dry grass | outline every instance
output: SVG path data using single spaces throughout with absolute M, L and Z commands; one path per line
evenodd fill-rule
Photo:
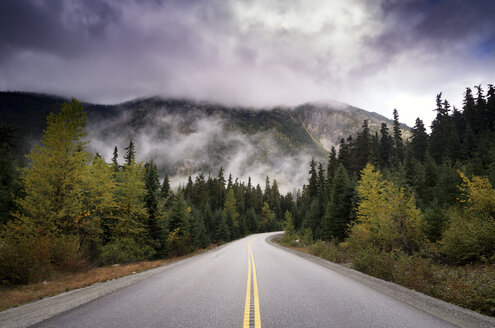
M 145 261 L 123 265 L 115 265 L 88 269 L 87 271 L 74 273 L 66 272 L 55 272 L 50 279 L 42 282 L 12 287 L 4 287 L 0 288 L 0 311 L 46 297 L 53 296 L 71 290 L 89 286 L 99 282 L 103 282 L 154 268 L 186 258 L 199 254 L 217 246 L 212 244 L 209 248 L 198 250 L 190 254 L 183 256 L 164 260 L 150 261 Z

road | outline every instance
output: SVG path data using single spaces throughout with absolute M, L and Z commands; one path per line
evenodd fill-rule
M 38 323 L 35 327 L 228 327 L 420 327 L 458 327 L 450 323 L 368 286 L 363 283 L 266 242 L 270 234 L 258 234 L 247 237 L 210 252 L 204 253 L 170 269 Z

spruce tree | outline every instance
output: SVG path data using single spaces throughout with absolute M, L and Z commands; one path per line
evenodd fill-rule
M 380 166 L 383 167 L 390 167 L 391 163 L 391 156 L 393 149 L 393 141 L 390 136 L 389 134 L 389 130 L 386 124 L 382 122 L 380 132 L 380 142 L 379 146 L 380 160 Z
M 396 161 L 401 162 L 404 160 L 404 149 L 401 130 L 400 128 L 399 117 L 397 109 L 394 109 L 393 114 L 394 121 L 393 124 L 394 149 L 394 151 L 395 156 L 394 157 Z
M 120 167 L 118 163 L 118 149 L 116 145 L 114 148 L 112 160 L 112 168 L 114 172 L 118 172 Z
M 152 159 L 151 161 L 145 164 L 145 168 L 144 179 L 146 191 L 145 200 L 147 212 L 148 213 L 147 226 L 148 243 L 154 248 L 158 255 L 164 256 L 164 254 L 166 243 L 164 224 L 162 214 L 162 206 L 160 185 L 157 168 Z
M 124 156 L 125 164 L 126 166 L 130 166 L 134 163 L 135 163 L 136 158 L 135 157 L 135 147 L 132 139 L 131 139 L 129 144 L 128 147 L 125 148 L 126 152 L 126 155 Z
M 411 145 L 414 156 L 417 160 L 423 163 L 425 158 L 425 154 L 428 146 L 428 135 L 426 129 L 422 120 L 418 117 L 416 120 L 415 125 L 411 130 L 412 134 Z

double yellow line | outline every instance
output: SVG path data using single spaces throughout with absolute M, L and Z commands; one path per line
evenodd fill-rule
M 251 297 L 251 289 L 253 289 L 254 313 L 254 328 L 261 328 L 260 312 L 259 303 L 258 289 L 256 271 L 255 265 L 252 252 L 252 248 L 251 246 L 254 239 L 249 242 L 248 247 L 248 264 L 249 262 L 248 272 L 247 287 L 245 305 L 243 328 L 249 328 L 250 326 Z M 251 281 L 252 279 L 253 288 L 251 288 Z

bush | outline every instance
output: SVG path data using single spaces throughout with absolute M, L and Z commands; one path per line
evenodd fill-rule
M 108 264 L 121 263 L 127 263 L 135 261 L 148 259 L 154 255 L 154 250 L 150 246 L 146 245 L 141 245 L 137 243 L 131 239 L 121 239 L 119 240 L 115 240 L 105 245 L 101 248 L 100 255 L 100 262 L 104 265 Z
M 387 253 L 382 251 L 375 247 L 368 247 L 370 248 L 361 249 L 354 253 L 353 260 L 353 268 L 366 274 L 382 279 L 389 281 L 393 281 L 394 274 L 395 254 L 391 253 Z
M 455 211 L 451 211 L 450 222 L 449 226 L 446 230 L 440 243 L 440 248 L 450 262 L 464 264 L 492 257 L 495 249 L 495 219 L 465 215 L 468 213 L 462 213 Z
M 169 232 L 167 240 L 167 244 L 169 248 L 169 255 L 174 256 L 180 256 L 189 253 L 193 250 L 193 247 L 191 246 L 189 237 L 182 234 L 181 228 L 177 228 L 173 231 Z M 224 226 L 227 228 L 229 227 Z
M 435 290 L 438 280 L 435 275 L 434 267 L 431 260 L 420 256 L 417 254 L 410 256 L 402 253 L 397 256 L 395 265 L 393 269 L 393 281 L 401 285 L 427 294 L 432 295 L 436 294 Z
M 318 241 L 308 247 L 308 249 L 310 254 L 317 256 L 336 263 L 342 263 L 346 260 L 342 250 L 335 241 L 326 242 L 324 241 Z
M 449 212 L 450 216 L 449 226 L 444 233 L 440 245 L 441 250 L 451 262 L 462 264 L 482 260 L 493 257 L 495 253 L 495 191 L 487 178 L 481 177 L 473 177 L 472 181 L 467 178 L 463 173 L 459 171 L 460 176 L 463 180 L 463 184 L 460 188 L 464 195 L 464 199 L 460 199 L 460 203 L 465 206 L 452 208 Z
M 40 281 L 48 275 L 51 271 L 49 247 L 50 240 L 48 236 L 43 235 L 40 231 L 24 224 L 18 224 L 11 223 L 1 232 L 0 241 L 0 280 L 1 284 L 20 284 Z
M 69 236 L 63 235 L 52 239 L 49 249 L 51 261 L 56 268 L 63 271 L 69 271 L 73 272 L 81 270 L 86 264 L 86 261 L 83 255 L 83 252 L 80 246 L 79 238 L 76 236 Z
M 305 228 L 307 229 L 304 229 L 302 237 L 302 242 L 307 245 L 311 245 L 313 242 L 313 234 L 311 229 L 309 228 Z

